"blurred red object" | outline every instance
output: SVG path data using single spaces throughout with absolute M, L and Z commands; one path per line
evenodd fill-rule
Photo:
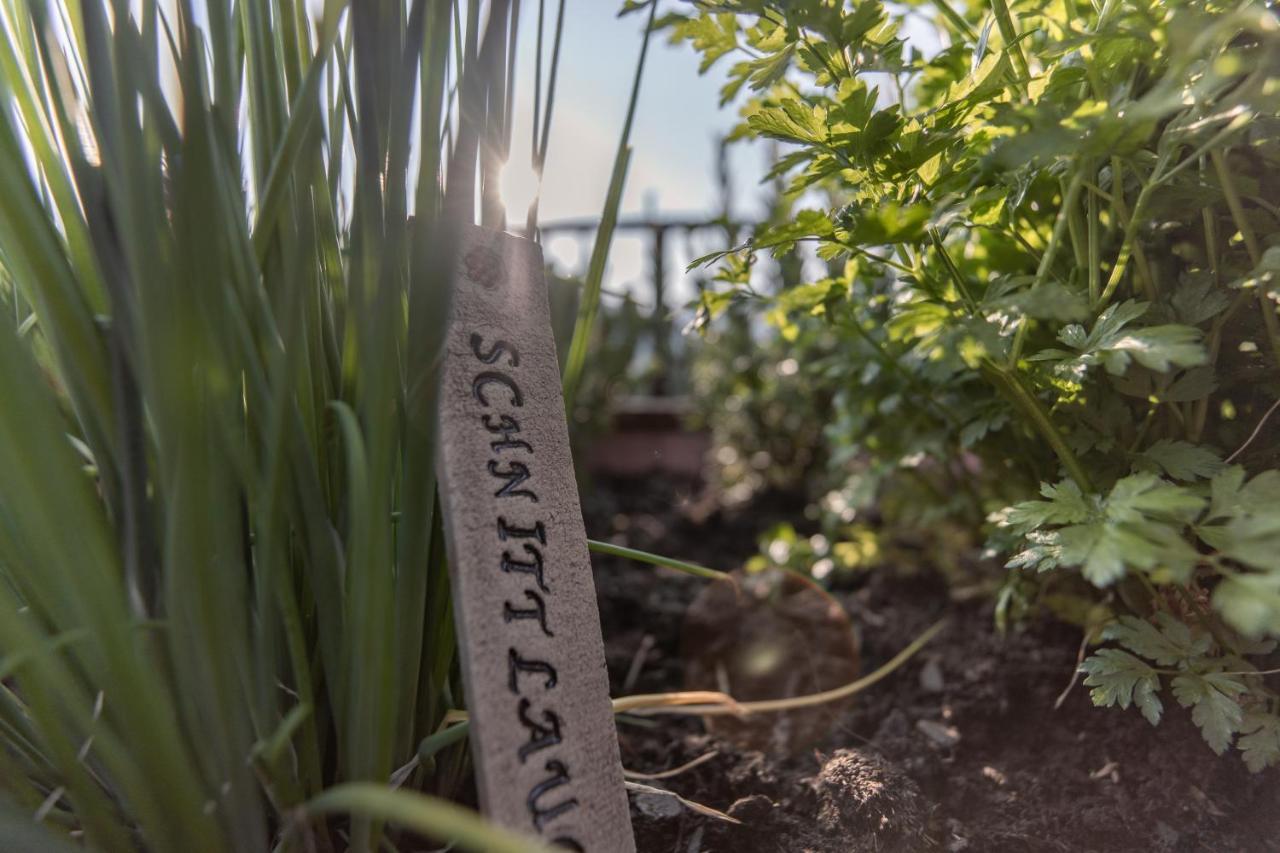
M 690 405 L 684 397 L 628 397 L 619 402 L 613 416 L 611 430 L 593 441 L 587 453 L 587 466 L 593 475 L 630 479 L 638 479 L 658 474 L 689 480 L 699 480 L 703 474 L 706 455 L 710 447 L 710 436 L 706 431 L 688 429 L 686 425 Z

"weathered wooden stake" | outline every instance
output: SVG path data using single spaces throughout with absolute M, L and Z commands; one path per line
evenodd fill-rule
M 611 705 L 598 610 L 572 461 L 540 248 L 535 243 L 470 225 L 461 230 L 440 397 L 440 467 L 454 603 L 481 808 L 502 826 L 533 833 L 569 849 L 605 853 L 631 853 L 635 851 Z

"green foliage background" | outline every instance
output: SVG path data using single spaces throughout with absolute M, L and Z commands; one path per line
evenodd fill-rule
M 1166 0 L 979 2 L 956 8 L 941 0 L 890 6 L 871 0 L 710 0 L 662 22 L 703 55 L 703 67 L 729 62 L 724 100 L 746 99 L 738 135 L 786 143 L 773 172 L 786 179 L 791 211 L 740 248 L 701 260 L 719 263 L 719 286 L 702 294 L 699 311 L 706 326 L 741 305 L 768 316 L 782 341 L 796 342 L 806 393 L 834 395 L 825 443 L 844 506 L 864 506 L 910 472 L 946 498 L 895 510 L 907 518 L 987 519 L 989 548 L 1007 558 L 1009 573 L 995 604 L 1002 623 L 1040 604 L 1080 623 L 1098 649 L 1082 666 L 1096 704 L 1138 707 L 1154 724 L 1170 699 L 1189 711 L 1214 751 L 1236 747 L 1253 770 L 1280 762 L 1279 698 L 1259 666 L 1280 634 L 1280 446 L 1270 416 L 1280 396 L 1280 282 L 1280 186 L 1280 22 L 1261 3 Z M 752 286 L 753 258 L 764 251 L 816 253 L 829 273 L 770 295 Z M 932 25 L 938 42 L 903 35 Z M 834 335 L 814 353 L 802 344 Z

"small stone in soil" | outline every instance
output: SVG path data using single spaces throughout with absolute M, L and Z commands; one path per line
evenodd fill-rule
M 1090 778 L 1095 781 L 1107 779 L 1114 783 L 1119 783 L 1119 763 L 1112 761 L 1108 761 L 1104 766 L 1090 773 Z
M 656 793 L 632 792 L 631 799 L 634 806 L 640 813 L 647 817 L 659 820 L 679 817 L 684 811 L 684 807 L 675 795 L 664 795 Z
M 956 727 L 943 724 L 935 721 L 922 719 L 917 721 L 916 728 L 929 739 L 935 745 L 944 748 L 950 748 L 956 746 L 960 740 L 960 733 Z
M 945 689 L 945 682 L 940 664 L 936 658 L 930 658 L 923 666 L 920 672 L 919 679 L 921 687 L 925 692 L 939 693 Z

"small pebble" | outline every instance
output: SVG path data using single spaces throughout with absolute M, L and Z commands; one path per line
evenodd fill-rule
M 678 817 L 684 812 L 684 807 L 674 795 L 665 795 L 654 793 L 632 792 L 632 802 L 637 810 L 647 817 L 660 820 Z
M 923 690 L 934 693 L 942 692 L 945 688 L 945 682 L 941 667 L 936 658 L 931 658 L 924 663 L 919 675 L 919 682 Z
M 1119 764 L 1109 760 L 1104 766 L 1090 773 L 1090 778 L 1096 781 L 1109 779 L 1113 783 L 1119 783 L 1119 776 L 1118 772 Z
M 921 719 L 917 721 L 916 728 L 936 745 L 946 749 L 956 746 L 961 738 L 958 728 L 934 721 Z

